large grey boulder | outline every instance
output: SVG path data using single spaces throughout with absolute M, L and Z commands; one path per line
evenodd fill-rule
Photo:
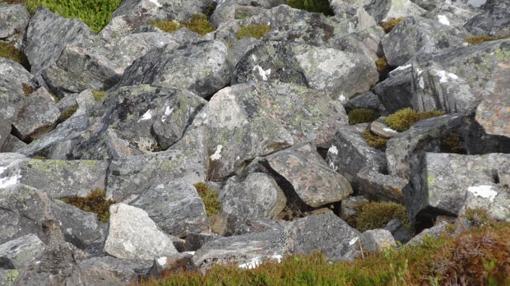
M 461 46 L 464 41 L 464 34 L 459 30 L 450 26 L 448 20 L 441 18 L 440 20 L 417 17 L 410 17 L 405 19 L 400 23 L 388 34 L 382 40 L 383 50 L 389 65 L 394 66 L 403 65 L 416 55 L 437 52 L 444 49 Z
M 258 156 L 267 155 L 298 143 L 311 141 L 320 146 L 328 144 L 338 127 L 346 124 L 347 120 L 344 109 L 340 102 L 331 99 L 327 94 L 296 85 L 274 82 L 270 83 L 260 82 L 232 86 L 221 90 L 212 97 L 209 103 L 196 117 L 191 128 L 205 128 L 206 142 L 206 151 L 209 155 L 209 178 L 215 180 L 223 179 L 246 162 Z
M 21 47 L 21 42 L 30 18 L 30 16 L 27 10 L 24 6 L 20 4 L 10 5 L 6 5 L 2 4 L 0 7 L 0 40 L 6 40 L 9 42 L 14 42 L 17 47 Z
M 171 238 L 160 230 L 155 223 L 151 220 L 146 212 L 141 209 L 124 204 L 115 204 L 110 207 L 110 224 L 108 236 L 105 243 L 104 250 L 109 254 L 117 258 L 151 260 L 158 257 L 175 254 L 177 251 L 174 246 Z
M 29 234 L 24 236 L 20 237 L 2 244 L 0 244 L 0 267 L 6 269 L 17 269 L 21 270 L 27 266 L 41 255 L 45 248 L 44 243 L 34 234 Z
M 208 97 L 227 85 L 230 77 L 230 70 L 226 60 L 227 48 L 221 41 L 206 41 L 187 46 L 183 46 L 178 49 L 168 46 L 150 51 L 144 56 L 134 62 L 125 72 L 118 86 L 124 86 L 142 84 L 153 84 L 157 85 L 170 86 L 181 89 L 187 89 L 202 97 Z
M 266 42 L 259 45 L 246 54 L 237 64 L 234 74 L 233 83 L 240 83 L 252 80 L 259 81 L 277 81 L 293 83 L 307 86 L 313 89 L 322 90 L 331 94 L 336 97 L 344 96 L 348 98 L 357 93 L 368 91 L 370 87 L 378 81 L 378 74 L 374 62 L 364 54 L 348 52 L 335 49 L 302 44 L 291 44 L 283 42 Z
M 151 218 L 162 230 L 171 235 L 179 237 L 184 237 L 191 233 L 197 233 L 204 232 L 209 230 L 208 220 L 203 202 L 192 184 L 179 181 L 171 181 L 169 182 L 161 183 L 153 186 L 139 196 L 131 205 L 145 210 Z
M 499 200 L 502 202 L 508 202 L 508 194 L 505 185 L 510 182 L 505 182 L 505 178 L 509 175 L 508 171 L 510 166 L 510 156 L 496 153 L 484 155 L 464 155 L 440 153 L 425 153 L 423 170 L 421 174 L 423 182 L 422 189 L 413 194 L 412 203 L 408 208 L 412 214 L 417 214 L 418 212 L 427 208 L 431 208 L 446 213 L 457 215 L 464 206 L 468 197 L 473 199 L 478 198 L 483 199 L 477 203 L 472 201 L 472 206 L 476 205 L 484 209 L 490 211 L 493 203 Z M 498 216 L 507 219 L 509 213 L 508 209 Z M 497 207 L 493 211 L 498 212 Z M 448 161 L 448 165 L 443 163 Z
M 298 147 L 278 152 L 271 156 L 267 157 L 267 162 L 272 169 L 287 180 L 292 186 L 294 190 L 301 200 L 311 207 L 319 207 L 331 203 L 338 202 L 352 194 L 352 187 L 347 179 L 330 168 L 322 158 L 316 151 L 313 145 L 307 144 Z
M 265 219 L 275 219 L 280 212 L 284 209 L 287 200 L 283 192 L 272 177 L 264 173 L 250 173 L 246 178 L 232 177 L 228 179 L 225 185 L 222 189 L 219 196 L 222 206 L 222 215 L 227 217 L 227 226 L 232 233 L 250 220 Z
M 289 223 L 285 228 L 286 229 L 288 253 L 293 254 L 309 254 L 316 251 L 321 251 L 329 260 L 351 260 L 360 255 L 361 234 L 355 229 L 351 227 L 345 222 L 330 211 L 323 214 L 316 214 L 305 217 Z

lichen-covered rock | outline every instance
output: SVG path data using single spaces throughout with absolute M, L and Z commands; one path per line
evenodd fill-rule
M 293 83 L 307 86 L 314 89 L 325 91 L 337 97 L 343 96 L 348 98 L 355 94 L 367 91 L 378 79 L 378 74 L 374 62 L 365 55 L 347 52 L 331 48 L 324 48 L 301 44 L 291 44 L 280 42 L 267 42 L 259 45 L 246 54 L 238 63 L 234 75 L 233 82 L 237 83 L 246 82 L 251 80 L 260 81 L 276 81 Z
M 284 177 L 292 186 L 296 194 L 308 205 L 312 207 L 319 207 L 331 203 L 338 202 L 352 194 L 352 188 L 348 180 L 340 174 L 329 168 L 327 164 L 315 150 L 313 145 L 308 144 L 279 152 L 267 157 L 267 161 L 271 168 L 280 175 Z
M 382 229 L 376 229 L 372 230 L 365 231 L 362 235 L 362 240 L 363 250 L 369 252 L 377 252 L 385 250 L 389 248 L 396 247 L 397 245 L 394 239 L 392 234 L 388 230 Z
M 36 139 L 52 128 L 60 117 L 60 111 L 56 105 L 55 100 L 49 92 L 43 87 L 42 87 L 37 90 L 26 97 L 22 107 L 13 125 L 21 138 L 28 139 Z
M 373 0 L 367 0 L 369 1 L 364 1 L 365 7 L 368 13 L 374 17 L 377 22 L 385 21 L 389 20 L 393 18 L 397 18 L 411 16 L 418 16 L 424 13 L 426 11 L 411 1 L 409 0 L 385 0 L 381 1 Z
M 510 35 L 510 4 L 506 1 L 488 0 L 482 7 L 483 11 L 471 19 L 466 23 L 465 28 L 470 32 L 477 35 Z
M 331 99 L 327 94 L 296 85 L 274 82 L 270 83 L 260 82 L 237 85 L 223 89 L 212 97 L 209 103 L 197 116 L 191 128 L 205 128 L 206 142 L 206 151 L 209 157 L 208 177 L 213 180 L 218 180 L 227 176 L 246 162 L 258 156 L 267 155 L 298 143 L 311 141 L 320 146 L 326 145 L 331 139 L 336 129 L 340 126 L 345 125 L 347 120 L 344 109 L 340 102 Z
M 115 204 L 110 207 L 110 224 L 108 236 L 104 248 L 105 252 L 117 258 L 151 260 L 158 257 L 175 254 L 177 251 L 174 246 L 170 237 L 161 231 L 149 217 L 147 213 L 141 209 L 124 204 Z
M 202 97 L 208 97 L 228 84 L 230 76 L 230 71 L 227 61 L 227 48 L 221 41 L 206 41 L 187 46 L 183 46 L 178 49 L 170 46 L 166 46 L 160 49 L 154 49 L 134 62 L 131 66 L 127 68 L 118 86 L 125 86 L 141 84 L 151 84 L 175 87 L 181 89 L 187 89 Z
M 193 184 L 177 181 L 169 181 L 171 182 L 160 183 L 153 186 L 139 196 L 131 205 L 145 210 L 151 218 L 162 230 L 171 235 L 179 237 L 185 237 L 190 233 L 197 233 L 204 232 L 209 230 L 208 220 L 203 203 Z
M 45 246 L 43 242 L 34 234 L 27 234 L 29 235 L 22 236 L 10 241 L 0 244 L 0 259 L 2 262 L 2 268 L 22 269 L 29 265 L 33 261 L 38 258 L 39 254 L 40 256 L 44 250 Z
M 9 42 L 14 42 L 18 49 L 21 45 L 21 42 L 30 18 L 30 16 L 25 6 L 18 4 L 13 5 L 0 5 L 0 40 L 6 40 Z
M 233 232 L 244 224 L 251 220 L 264 219 L 275 219 L 278 214 L 283 210 L 286 204 L 286 198 L 283 192 L 272 177 L 263 173 L 250 173 L 247 177 L 243 179 L 236 177 L 229 178 L 220 193 L 220 198 L 222 205 L 222 215 L 227 216 L 227 227 Z
M 478 206 L 491 212 L 493 205 L 498 199 L 502 202 L 508 202 L 508 195 L 504 195 L 505 191 L 504 183 L 499 180 L 507 175 L 510 168 L 510 157 L 506 154 L 468 155 L 464 155 L 440 153 L 427 153 L 425 156 L 423 169 L 420 175 L 423 181 L 422 189 L 414 193 L 411 198 L 412 204 L 407 206 L 411 214 L 415 214 L 427 208 L 431 208 L 446 213 L 457 215 L 463 207 L 466 202 L 466 198 L 469 197 L 473 199 L 480 198 L 477 203 L 470 199 L 473 206 Z M 508 210 L 500 212 L 497 216 L 508 219 Z M 496 213 L 501 210 L 496 207 L 492 210 Z M 448 165 L 443 163 L 448 161 Z

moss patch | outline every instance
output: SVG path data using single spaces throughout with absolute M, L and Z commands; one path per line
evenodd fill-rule
M 356 219 L 356 228 L 361 231 L 380 228 L 384 228 L 389 221 L 393 219 L 399 219 L 404 225 L 408 225 L 409 222 L 406 209 L 403 205 L 392 202 L 370 202 L 370 203 L 363 205 Z
M 323 14 L 327 16 L 331 16 L 334 15 L 334 12 L 330 6 L 329 1 L 330 0 L 288 0 L 287 3 L 291 7 L 312 12 L 322 13 Z
M 377 149 L 383 150 L 387 147 L 386 146 L 388 139 L 380 136 L 372 132 L 367 128 L 362 134 L 362 136 L 366 143 L 370 146 Z
M 386 117 L 385 122 L 389 127 L 397 131 L 401 132 L 406 130 L 410 128 L 414 124 L 419 121 L 426 119 L 443 115 L 444 113 L 440 111 L 421 112 L 417 112 L 409 108 L 404 108 Z
M 465 38 L 464 41 L 472 45 L 475 45 L 480 44 L 484 42 L 497 40 L 502 39 L 507 37 L 509 36 L 499 36 L 483 35 L 480 35 L 476 36 L 470 36 Z
M 151 22 L 151 25 L 165 32 L 170 33 L 174 32 L 178 30 L 182 27 L 180 23 L 174 20 L 155 20 Z
M 107 95 L 107 92 L 98 90 L 94 90 L 96 91 L 92 91 L 92 96 L 93 96 L 95 101 L 98 102 L 103 102 Z
M 214 31 L 215 29 L 209 21 L 206 15 L 199 14 L 194 14 L 189 21 L 181 23 L 177 21 L 173 20 L 156 20 L 151 22 L 152 25 L 156 27 L 165 32 L 171 33 L 176 31 L 182 28 L 186 28 L 190 30 L 203 36 L 204 35 Z
M 61 199 L 63 201 L 87 212 L 91 212 L 96 214 L 99 220 L 104 223 L 108 223 L 110 215 L 109 210 L 110 205 L 115 204 L 114 200 L 106 199 L 106 194 L 105 190 L 97 189 L 88 194 L 86 197 L 71 196 L 73 197 L 65 197 Z
M 30 70 L 30 66 L 28 60 L 23 52 L 19 50 L 13 45 L 9 43 L 1 42 L 0 43 L 0 57 L 6 58 L 16 62 L 22 65 L 28 70 Z
M 210 188 L 206 183 L 201 182 L 194 185 L 205 206 L 206 212 L 209 218 L 210 217 L 217 215 L 221 210 L 221 203 L 219 199 L 218 193 Z
M 237 39 L 250 38 L 254 38 L 259 39 L 265 36 L 271 29 L 270 25 L 264 24 L 254 24 L 250 25 L 242 26 L 236 34 Z
M 22 83 L 22 87 L 24 95 L 27 96 L 28 96 L 34 92 L 34 91 L 33 87 L 29 84 L 25 83 Z
M 371 122 L 377 119 L 378 118 L 378 114 L 375 110 L 363 108 L 357 108 L 352 110 L 348 113 L 349 123 L 351 125 L 360 123 Z
M 381 22 L 380 25 L 386 33 L 387 33 L 391 32 L 394 28 L 396 26 L 405 18 L 401 17 L 399 18 L 392 18 L 387 21 Z

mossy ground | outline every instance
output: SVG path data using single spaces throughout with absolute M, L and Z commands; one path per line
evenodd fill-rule
M 377 119 L 378 118 L 378 114 L 375 110 L 364 108 L 358 108 L 351 110 L 348 114 L 349 124 L 354 125 L 352 124 L 357 124 L 362 123 L 371 122 Z
M 173 20 L 156 20 L 151 23 L 154 26 L 165 32 L 171 33 L 176 31 L 182 28 L 186 28 L 192 31 L 201 35 L 205 35 L 209 33 L 214 31 L 215 29 L 209 21 L 206 15 L 199 14 L 194 14 L 189 21 L 183 22 L 181 23 L 177 21 Z
M 392 18 L 387 21 L 381 22 L 380 25 L 386 33 L 388 33 L 392 31 L 404 18 Z
M 0 57 L 6 58 L 16 62 L 22 65 L 28 70 L 30 70 L 30 66 L 28 60 L 22 51 L 18 50 L 15 46 L 9 43 L 3 42 L 0 41 Z
M 95 213 L 100 221 L 104 223 L 108 223 L 110 215 L 109 209 L 110 205 L 115 204 L 114 200 L 106 199 L 106 194 L 105 190 L 97 189 L 90 193 L 85 197 L 80 197 L 76 196 L 70 197 L 66 197 L 62 198 L 62 202 L 63 201 L 85 211 Z
M 377 149 L 383 150 L 386 148 L 386 144 L 388 140 L 389 139 L 380 136 L 371 132 L 367 127 L 362 134 L 362 136 L 366 143 L 370 146 Z
M 254 38 L 259 39 L 265 36 L 271 29 L 270 25 L 264 24 L 252 24 L 250 25 L 242 26 L 236 34 L 237 39 L 250 38 Z
M 312 12 L 322 13 L 323 14 L 327 16 L 331 16 L 334 15 L 334 12 L 330 6 L 329 1 L 330 0 L 288 0 L 287 3 L 291 7 Z
M 356 223 L 355 227 L 361 231 L 365 231 L 371 229 L 384 228 L 389 221 L 393 219 L 399 219 L 404 225 L 408 225 L 409 223 L 407 212 L 406 208 L 403 205 L 392 202 L 369 202 L 371 203 L 364 204 L 357 215 L 355 222 Z
M 122 0 L 24 0 L 25 4 L 30 11 L 33 12 L 39 7 L 43 7 L 67 18 L 75 18 L 81 20 L 91 28 L 95 32 L 99 32 L 103 27 L 107 25 L 111 18 L 111 15 L 120 4 Z
M 219 199 L 218 193 L 210 188 L 206 183 L 201 182 L 194 185 L 205 206 L 206 212 L 208 216 L 208 217 L 212 217 L 220 213 L 221 209 L 221 203 Z
M 389 127 L 397 131 L 401 132 L 406 130 L 410 128 L 411 126 L 419 121 L 430 118 L 439 116 L 445 114 L 440 111 L 421 112 L 417 112 L 409 108 L 404 108 L 386 117 L 385 122 Z
M 450 285 L 501 286 L 510 285 L 510 224 L 496 222 L 461 232 L 457 236 L 447 232 L 438 238 L 426 237 L 421 244 L 410 246 L 403 246 L 397 249 L 388 249 L 379 253 L 368 254 L 351 262 L 329 262 L 320 254 L 286 257 L 281 263 L 265 262 L 256 269 L 246 270 L 240 269 L 234 265 L 228 266 L 216 266 L 204 274 L 196 272 L 182 272 L 172 273 L 158 280 L 143 281 L 141 285 L 152 286 L 189 286 L 214 285 L 231 286 L 236 285 L 298 286 L 302 285 L 369 286 L 401 286 Z

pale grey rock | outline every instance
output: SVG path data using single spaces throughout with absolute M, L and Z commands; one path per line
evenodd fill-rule
M 20 48 L 23 37 L 30 18 L 30 15 L 24 5 L 19 4 L 9 5 L 2 4 L 0 7 L 0 40 L 6 40 L 9 42 L 14 43 L 16 47 Z
M 373 252 L 379 252 L 385 250 L 389 248 L 396 247 L 397 245 L 393 236 L 388 230 L 382 229 L 376 229 L 372 230 L 369 230 L 362 233 L 362 243 L 364 251 Z
M 1 267 L 5 269 L 13 268 L 11 269 L 22 269 L 29 265 L 33 261 L 41 255 L 45 248 L 44 243 L 36 236 L 38 235 L 30 234 L 28 235 L 22 236 L 10 241 L 0 244 L 0 261 Z

